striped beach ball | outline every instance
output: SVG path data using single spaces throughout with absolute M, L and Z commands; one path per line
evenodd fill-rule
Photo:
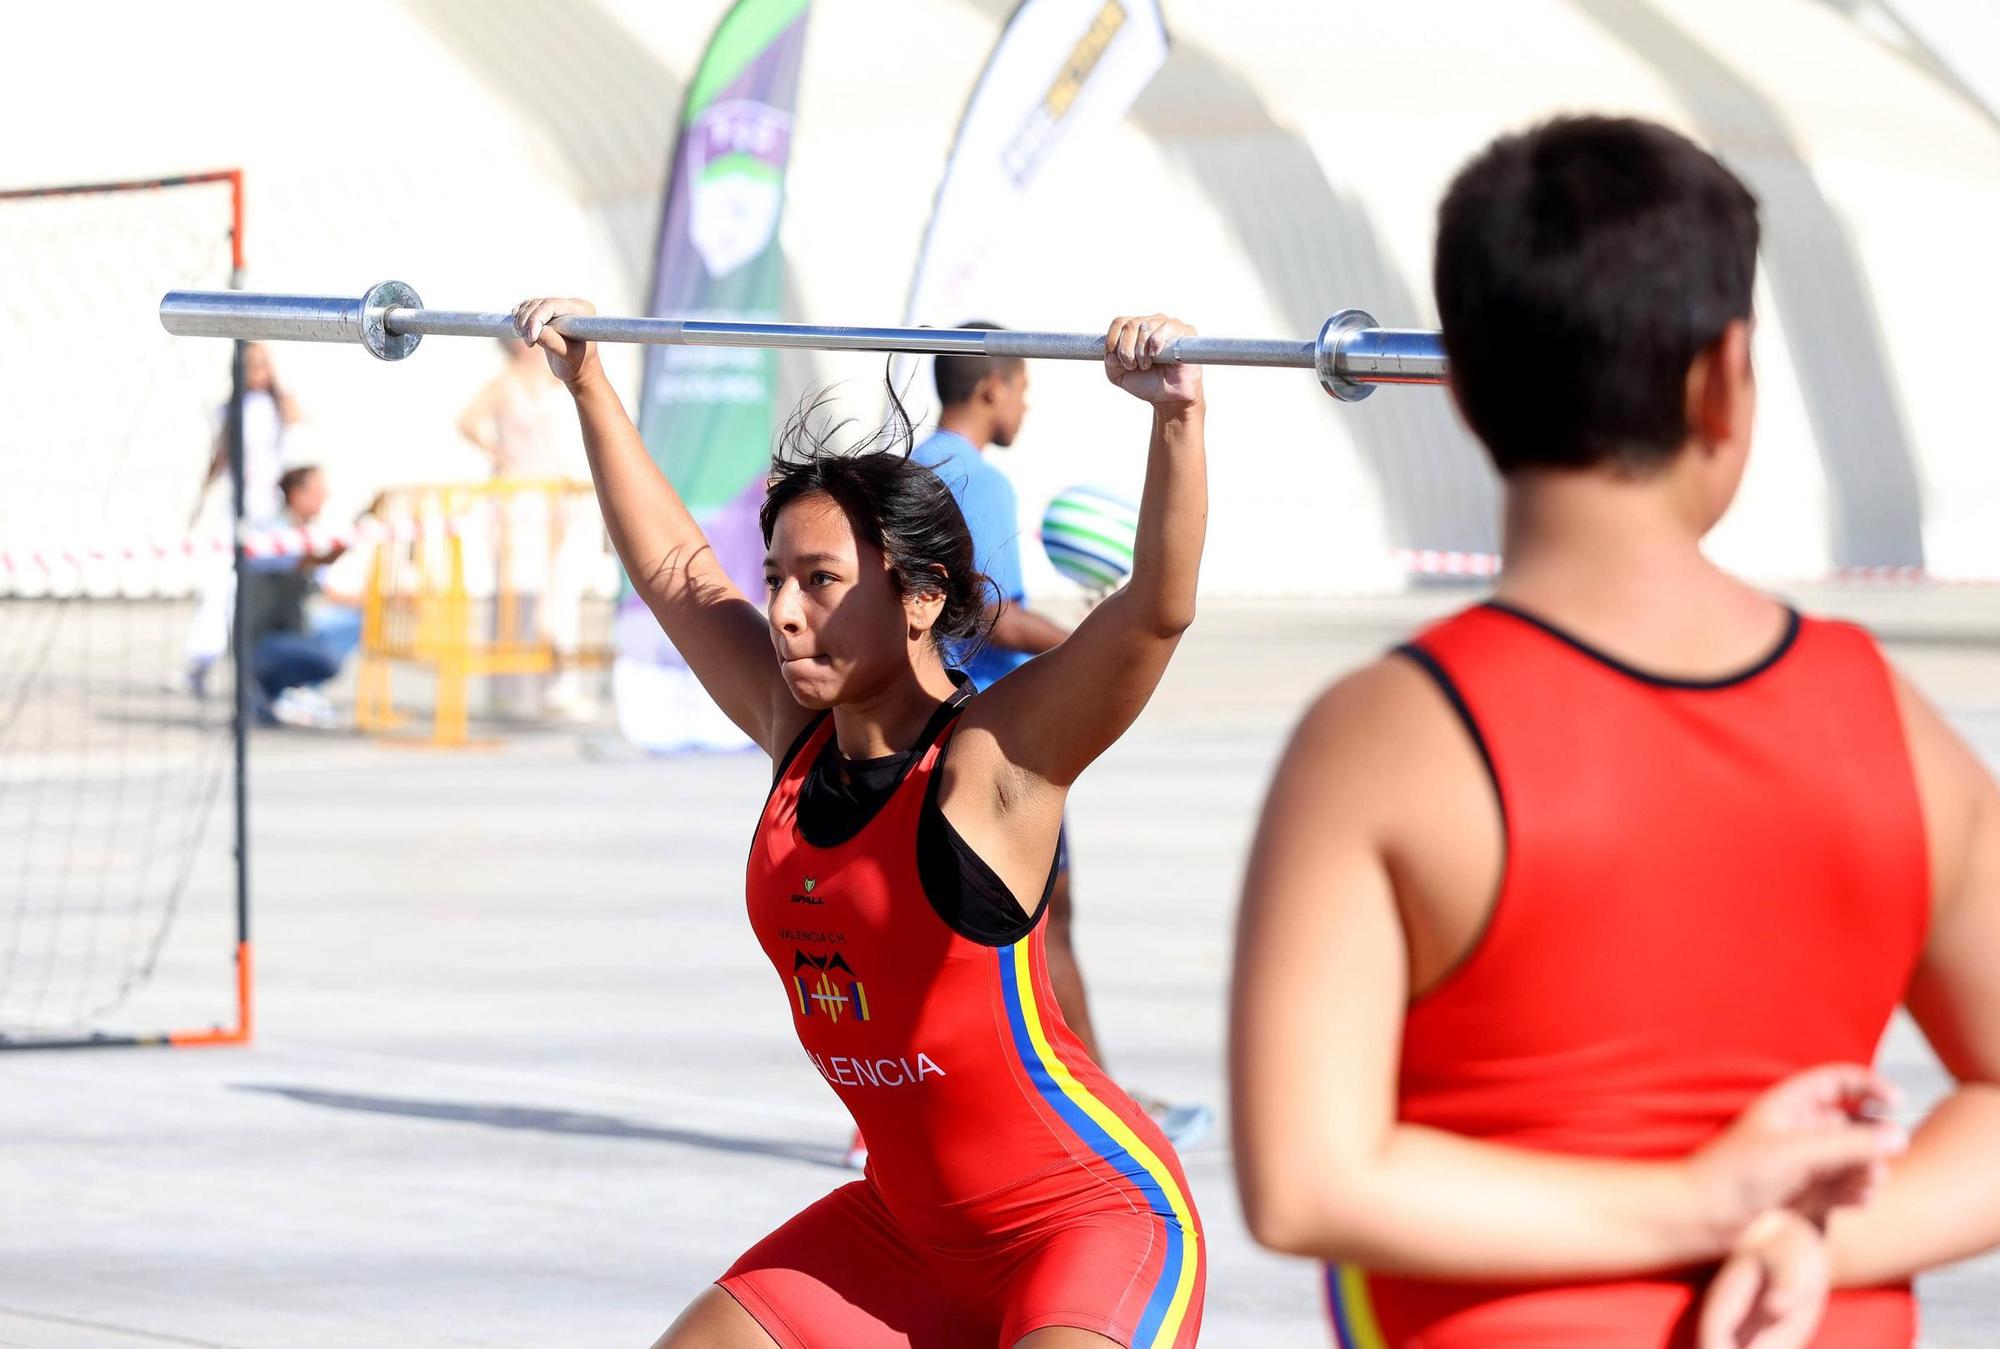
M 1137 506 L 1124 499 L 1095 487 L 1075 486 L 1060 492 L 1050 503 L 1042 520 L 1041 535 L 1046 554 L 1057 571 L 1089 590 L 1107 589 L 1118 585 L 1131 572 L 1138 516 Z

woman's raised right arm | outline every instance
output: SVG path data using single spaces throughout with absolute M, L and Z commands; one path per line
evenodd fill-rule
M 548 325 L 558 316 L 595 313 L 594 306 L 582 300 L 548 298 L 525 301 L 513 312 L 517 333 L 543 351 L 553 371 L 574 397 L 595 488 L 610 538 L 636 589 L 709 694 L 736 725 L 774 756 L 783 752 L 808 718 L 783 681 L 763 612 L 733 584 L 681 498 L 649 456 L 637 430 L 607 380 L 592 344 L 565 338 Z

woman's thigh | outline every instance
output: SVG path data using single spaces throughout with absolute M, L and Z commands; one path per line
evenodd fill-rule
M 718 1282 L 782 1349 L 944 1349 L 993 1344 L 998 1327 L 947 1293 L 919 1246 L 904 1234 L 867 1181 L 856 1181 L 831 1192 L 751 1248 Z
M 698 1296 L 655 1343 L 652 1349 L 777 1349 L 777 1343 L 738 1302 L 719 1286 L 711 1286 Z
M 1098 1337 L 1135 1349 L 1191 1349 L 1198 1337 L 1204 1302 L 1206 1261 L 1199 1229 L 1184 1232 L 1178 1224 L 1151 1214 L 1098 1215 L 1065 1225 L 1045 1238 L 1008 1274 L 1001 1301 L 1003 1343 L 1050 1349 L 1088 1346 Z

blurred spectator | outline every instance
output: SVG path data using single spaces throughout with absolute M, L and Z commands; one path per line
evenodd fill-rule
M 281 509 L 280 488 L 286 430 L 301 420 L 296 401 L 278 382 L 268 348 L 259 342 L 245 344 L 243 413 L 245 518 L 255 525 Z M 228 430 L 225 404 L 194 520 L 190 524 L 198 522 L 209 499 L 209 488 L 227 480 L 229 464 Z M 230 515 L 227 487 L 217 494 Z
M 286 430 L 301 420 L 296 401 L 279 384 L 268 348 L 258 343 L 244 344 L 243 448 L 244 460 L 244 519 L 253 526 L 267 523 L 281 507 L 279 483 L 283 467 Z M 203 573 L 196 610 L 184 646 L 185 671 L 174 678 L 200 697 L 216 660 L 227 650 L 235 596 L 233 560 L 225 550 L 202 558 Z M 188 526 L 197 539 L 233 536 L 235 511 L 229 484 L 228 406 L 218 409 L 218 426 L 207 471 Z
M 248 624 L 259 723 L 320 727 L 337 726 L 342 718 L 320 690 L 339 670 L 352 645 L 314 631 L 307 621 L 306 604 L 314 590 L 316 570 L 337 560 L 347 549 L 342 543 L 320 551 L 306 550 L 302 555 L 259 560 L 246 567 Z M 316 520 L 326 500 L 325 474 L 317 466 L 303 466 L 286 471 L 277 482 L 285 503 L 278 525 L 304 530 Z
M 594 719 L 597 707 L 582 687 L 575 659 L 580 640 L 582 595 L 592 563 L 601 549 L 595 500 L 565 497 L 534 490 L 517 490 L 501 496 L 492 518 L 498 531 L 497 559 L 511 586 L 517 630 L 526 642 L 546 635 L 554 650 L 558 671 L 544 689 L 527 677 L 501 676 L 493 681 L 495 692 L 513 711 L 529 715 L 551 714 L 578 721 Z M 462 412 L 457 429 L 489 458 L 496 483 L 588 481 L 588 469 L 570 400 L 535 347 L 507 337 L 499 340 L 507 362 Z M 495 632 L 501 623 L 496 595 Z
M 310 598 L 307 608 L 308 628 L 341 663 L 359 647 L 366 596 L 379 544 L 377 534 L 368 527 L 382 523 L 386 493 L 378 495 L 356 519 L 356 530 L 343 551 L 320 570 L 317 579 L 317 594 Z
M 574 414 L 563 389 L 535 348 L 508 337 L 498 341 L 508 363 L 481 390 L 460 416 L 458 430 L 490 459 L 494 478 L 546 479 L 573 475 L 581 454 Z M 573 445 L 580 453 L 568 453 Z

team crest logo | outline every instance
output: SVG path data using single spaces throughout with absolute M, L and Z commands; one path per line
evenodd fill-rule
M 712 277 L 724 277 L 763 254 L 775 234 L 783 201 L 783 170 L 788 156 L 792 119 L 787 113 L 761 103 L 741 100 L 712 105 L 701 113 L 690 132 L 687 145 L 691 195 L 688 230 L 690 241 Z
M 804 892 L 809 895 L 815 891 L 817 884 L 816 878 L 808 876 L 803 879 L 802 884 Z
M 870 1019 L 870 1010 L 864 986 L 841 954 L 811 955 L 795 949 L 793 980 L 798 1011 L 801 1016 L 823 1016 L 836 1023 L 847 1016 L 862 1022 Z

